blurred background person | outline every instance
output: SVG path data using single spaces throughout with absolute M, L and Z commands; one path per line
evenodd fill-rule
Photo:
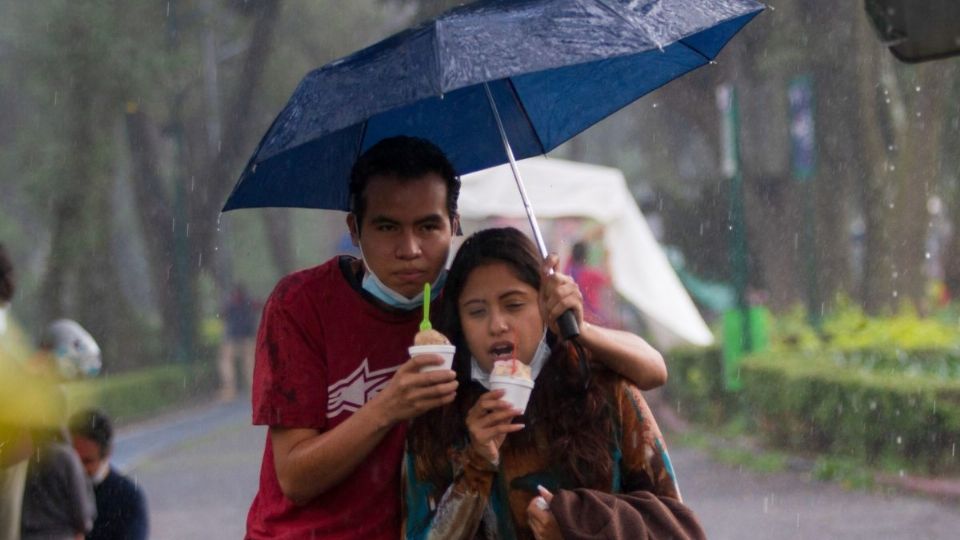
M 243 387 L 247 393 L 252 383 L 255 350 L 254 341 L 257 325 L 256 306 L 242 284 L 236 284 L 233 289 L 223 309 L 225 320 L 225 334 L 221 344 L 218 362 L 218 370 L 220 381 L 220 389 L 219 396 L 222 401 L 233 401 L 237 395 L 236 359 L 239 355 L 244 377 Z
M 23 497 L 21 521 L 22 540 L 79 540 L 92 529 L 96 511 L 94 495 L 90 481 L 86 476 L 79 458 L 70 443 L 64 426 L 45 428 L 36 428 L 31 433 L 36 456 L 29 459 Z
M 572 246 L 570 257 L 565 273 L 571 276 L 579 286 L 583 297 L 584 320 L 590 323 L 615 328 L 620 325 L 615 324 L 617 318 L 613 316 L 615 301 L 611 281 L 607 273 L 602 269 L 589 263 L 590 245 L 589 240 L 580 240 Z
M 89 540 L 142 540 L 148 537 L 148 513 L 144 493 L 135 483 L 115 469 L 109 462 L 113 446 L 113 429 L 111 421 L 104 412 L 94 409 L 86 409 L 71 415 L 69 427 L 73 445 L 88 476 L 92 480 L 96 503 L 96 518 L 91 531 L 85 536 Z
M 20 534 L 20 518 L 22 498 L 27 465 L 26 460 L 32 448 L 32 443 L 27 429 L 17 422 L 17 416 L 8 412 L 17 409 L 17 397 L 14 382 L 17 378 L 17 368 L 6 354 L 4 347 L 0 347 L 0 540 L 16 540 Z M 0 244 L 0 340 L 3 340 L 7 325 L 7 314 L 14 290 L 13 269 L 3 244 Z
M 39 540 L 82 539 L 92 528 L 97 511 L 91 482 L 84 471 L 82 464 L 70 441 L 66 425 L 67 404 L 65 395 L 57 383 L 97 375 L 101 366 L 101 350 L 94 338 L 77 322 L 67 319 L 59 319 L 49 324 L 40 339 L 38 352 L 29 360 L 27 376 L 48 381 L 51 388 L 51 416 L 30 430 L 33 449 L 28 465 L 23 494 L 21 518 L 21 534 L 23 540 Z
M 64 381 L 94 377 L 99 374 L 102 366 L 100 347 L 94 338 L 76 321 L 69 319 L 58 319 L 49 324 L 40 339 L 38 353 L 31 358 L 28 367 L 34 374 L 58 381 Z

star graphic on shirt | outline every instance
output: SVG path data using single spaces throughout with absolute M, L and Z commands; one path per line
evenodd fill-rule
M 345 412 L 355 412 L 368 401 L 374 397 L 389 381 L 393 374 L 400 366 L 391 367 L 373 371 L 369 369 L 368 358 L 364 360 L 352 373 L 328 387 L 327 418 L 333 418 Z

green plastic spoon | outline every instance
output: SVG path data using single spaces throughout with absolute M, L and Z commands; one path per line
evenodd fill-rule
M 419 328 L 420 331 L 431 330 L 432 328 L 429 317 L 429 313 L 431 300 L 431 287 L 429 282 L 424 284 L 423 305 L 423 318 Z

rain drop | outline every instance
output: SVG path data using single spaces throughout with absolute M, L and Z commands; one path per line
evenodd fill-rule
M 917 85 L 915 88 L 916 93 L 921 91 L 921 86 Z
M 898 291 L 896 290 L 894 290 L 892 294 L 893 297 L 896 298 L 898 297 Z
M 652 108 L 656 108 L 658 107 L 658 103 L 654 102 L 652 105 Z
M 898 445 L 901 445 L 902 443 L 902 438 L 901 436 L 897 436 L 896 441 Z
M 931 254 L 928 252 L 925 253 L 925 258 L 928 259 L 932 258 L 931 257 Z

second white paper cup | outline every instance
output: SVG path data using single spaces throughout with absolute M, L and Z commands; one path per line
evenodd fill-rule
M 533 381 L 518 378 L 493 375 L 489 378 L 491 390 L 501 389 L 505 390 L 504 400 L 510 403 L 517 409 L 524 413 L 528 403 L 530 395 L 534 386 Z
M 430 354 L 440 356 L 445 362 L 441 365 L 434 365 L 422 367 L 419 372 L 425 372 L 437 370 L 448 370 L 452 369 L 452 363 L 456 347 L 452 345 L 445 345 L 440 344 L 436 345 L 426 345 L 412 346 L 408 347 L 408 352 L 411 358 L 424 354 Z

